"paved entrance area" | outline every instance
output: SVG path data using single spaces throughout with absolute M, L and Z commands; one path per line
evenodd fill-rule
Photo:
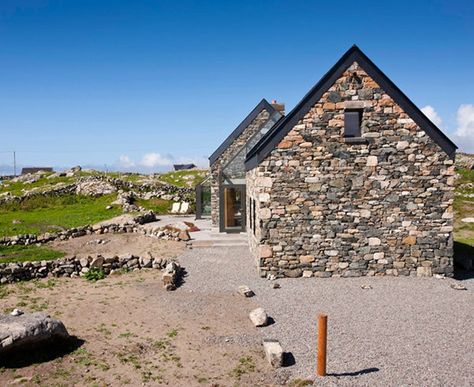
M 284 349 L 294 357 L 294 365 L 278 370 L 279 380 L 291 380 L 297 378 L 314 379 L 316 360 L 316 319 L 319 312 L 328 313 L 328 377 L 317 380 L 317 385 L 327 385 L 442 386 L 467 386 L 473 384 L 472 367 L 474 360 L 474 280 L 461 281 L 469 290 L 454 290 L 450 286 L 455 280 L 428 278 L 331 278 L 327 279 L 307 278 L 276 280 L 282 288 L 273 290 L 273 281 L 259 278 L 254 261 L 246 247 L 220 247 L 187 250 L 179 259 L 188 272 L 185 284 L 177 291 L 191 291 L 208 295 L 236 292 L 239 285 L 246 284 L 257 294 L 251 299 L 254 304 L 265 308 L 274 321 L 271 326 L 256 329 L 249 321 L 248 326 L 249 335 L 258 332 L 262 338 L 272 338 L 280 340 Z M 226 314 L 226 306 L 216 305 L 215 314 Z

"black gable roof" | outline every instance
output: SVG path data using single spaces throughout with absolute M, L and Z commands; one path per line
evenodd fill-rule
M 265 110 L 271 115 L 276 111 L 274 107 L 263 98 L 259 103 L 249 114 L 237 127 L 225 140 L 209 158 L 211 166 L 232 143 L 237 137 L 239 137 L 252 121 L 260 114 L 262 110 Z
M 255 146 L 247 155 L 245 165 L 247 170 L 254 168 L 268 156 L 268 155 L 285 136 L 335 82 L 353 62 L 357 62 L 366 72 L 414 121 L 424 131 L 453 159 L 457 146 L 434 124 L 421 111 L 370 59 L 354 44 L 321 79 L 303 98 L 295 107 L 292 111 L 276 124 Z

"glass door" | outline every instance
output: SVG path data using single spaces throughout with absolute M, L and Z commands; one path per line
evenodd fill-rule
M 221 185 L 220 206 L 220 232 L 240 232 L 245 231 L 245 221 L 246 217 L 245 212 L 245 185 Z

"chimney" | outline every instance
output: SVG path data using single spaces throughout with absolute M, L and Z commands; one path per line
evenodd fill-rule
M 271 103 L 271 104 L 278 112 L 284 116 L 285 114 L 285 104 L 283 103 L 278 103 L 277 100 L 273 99 Z

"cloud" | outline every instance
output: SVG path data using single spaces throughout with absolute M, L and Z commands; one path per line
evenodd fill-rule
M 140 163 L 140 165 L 145 166 L 143 167 L 151 168 L 161 166 L 168 166 L 172 164 L 172 162 L 171 158 L 160 155 L 162 154 L 156 153 L 148 153 L 143 156 L 143 157 Z
M 163 155 L 157 152 L 145 153 L 137 162 L 139 155 L 135 159 L 126 154 L 120 155 L 118 160 L 112 165 L 110 167 L 115 170 L 141 172 L 162 171 L 170 169 L 173 164 L 184 164 L 193 163 L 202 168 L 207 168 L 209 164 L 206 156 L 198 157 L 174 156 L 169 154 Z M 98 168 L 102 169 L 103 167 Z
M 472 153 L 474 152 L 474 104 L 463 104 L 458 108 L 457 115 L 457 128 L 455 134 L 455 138 L 461 151 Z
M 125 168 L 130 168 L 135 166 L 135 161 L 134 163 L 128 155 L 121 155 L 119 158 L 119 165 Z
M 424 107 L 420 110 L 437 126 L 440 127 L 442 124 L 442 119 L 438 114 L 435 109 L 430 105 L 428 105 Z

